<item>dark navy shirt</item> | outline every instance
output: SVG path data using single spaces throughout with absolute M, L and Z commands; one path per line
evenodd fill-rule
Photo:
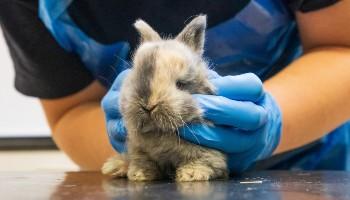
M 22 94 L 43 98 L 59 98 L 77 92 L 92 82 L 94 78 L 84 66 L 77 55 L 65 52 L 52 37 L 38 17 L 38 0 L 0 0 L 0 24 L 9 47 L 14 63 L 16 73 L 15 80 L 15 86 Z M 168 0 L 154 0 L 148 1 L 126 0 L 76 0 L 68 7 L 68 13 L 81 30 L 100 43 L 107 44 L 119 41 L 128 41 L 133 49 L 137 44 L 138 36 L 132 25 L 137 18 L 142 18 L 163 35 L 176 35 L 183 27 L 185 22 L 195 15 L 202 13 L 207 14 L 209 28 L 233 17 L 248 4 L 251 0 L 178 0 L 174 1 Z M 286 4 L 295 9 L 306 11 L 318 9 L 336 2 L 338 0 L 285 0 Z

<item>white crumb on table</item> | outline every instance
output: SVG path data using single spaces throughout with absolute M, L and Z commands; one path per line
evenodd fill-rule
M 240 184 L 261 184 L 264 182 L 260 180 L 256 180 L 258 181 L 240 181 Z

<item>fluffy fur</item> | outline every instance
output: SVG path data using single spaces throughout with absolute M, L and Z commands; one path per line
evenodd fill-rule
M 202 116 L 202 111 L 193 99 L 191 94 L 212 94 L 216 91 L 207 78 L 208 66 L 202 56 L 206 24 L 206 16 L 198 16 L 191 21 L 175 39 L 162 39 L 148 24 L 138 19 L 134 25 L 141 35 L 141 43 L 133 58 L 133 67 L 123 83 L 121 89 L 120 108 L 128 133 L 128 153 L 125 157 L 119 156 L 109 159 L 103 167 L 102 172 L 117 177 L 127 177 L 131 180 L 138 181 L 147 181 L 161 179 L 169 177 L 174 178 L 178 181 L 199 181 L 226 178 L 228 174 L 225 155 L 218 151 L 193 144 L 181 139 L 178 135 L 178 128 L 189 123 L 206 123 Z

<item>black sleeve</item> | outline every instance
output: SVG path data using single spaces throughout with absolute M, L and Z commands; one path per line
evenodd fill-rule
M 93 81 L 93 77 L 81 62 L 78 56 L 66 52 L 61 48 L 48 31 L 38 17 L 38 0 L 0 0 L 0 24 L 9 48 L 11 56 L 14 62 L 15 72 L 15 86 L 17 90 L 26 95 L 47 99 L 63 97 L 81 90 Z
M 289 7 L 294 11 L 308 12 L 318 10 L 332 5 L 340 1 L 341 0 L 285 0 Z

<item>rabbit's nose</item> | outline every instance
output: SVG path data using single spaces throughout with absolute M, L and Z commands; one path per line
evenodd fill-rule
M 159 105 L 157 104 L 153 105 L 142 106 L 142 109 L 147 112 L 150 113 Z

